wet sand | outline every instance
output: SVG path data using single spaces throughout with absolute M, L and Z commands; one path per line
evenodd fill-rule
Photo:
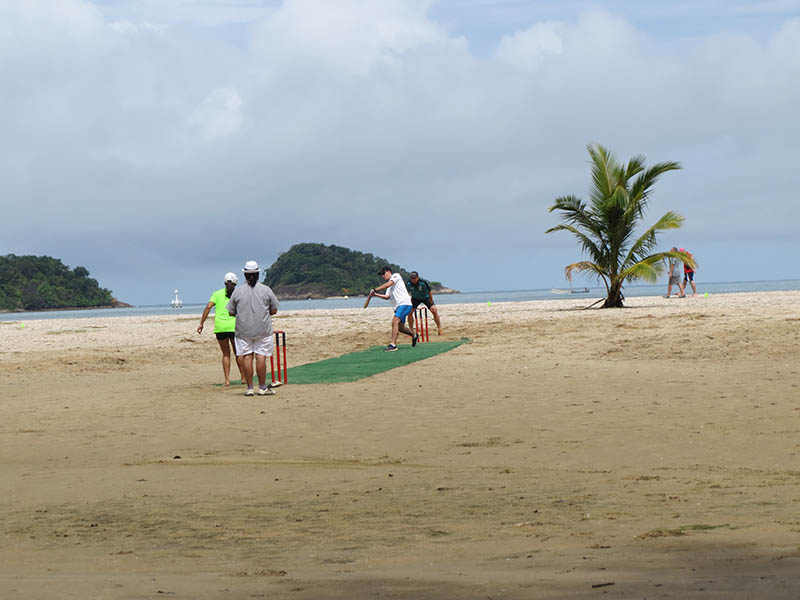
M 209 325 L 201 337 L 194 332 L 200 317 L 152 316 L 0 322 L 0 479 L 3 483 L 0 598 L 597 598 L 795 598 L 800 596 L 800 469 L 800 291 L 674 299 L 633 297 L 625 310 L 581 310 L 591 299 L 441 306 L 446 339 L 469 337 L 472 342 L 445 354 L 353 383 L 285 386 L 273 397 L 244 398 L 241 387 L 223 388 L 219 352 Z M 290 366 L 388 342 L 389 310 L 389 308 L 279 313 L 275 326 L 286 331 Z

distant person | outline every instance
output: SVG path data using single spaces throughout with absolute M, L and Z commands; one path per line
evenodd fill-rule
M 278 312 L 278 299 L 270 288 L 258 281 L 260 270 L 256 261 L 248 261 L 243 269 L 246 285 L 238 286 L 233 292 L 227 306 L 228 313 L 236 317 L 235 330 L 236 353 L 239 357 L 244 380 L 247 386 L 245 396 L 253 396 L 253 359 L 255 355 L 256 372 L 259 384 L 258 395 L 268 395 L 276 393 L 266 384 L 266 358 L 273 355 L 273 331 L 271 317 Z
M 668 276 L 669 276 L 667 293 L 666 298 L 670 298 L 673 284 L 677 287 L 677 294 L 680 298 L 683 294 L 681 283 L 681 275 L 680 271 L 681 267 L 681 263 L 680 259 L 673 257 L 669 257 L 668 261 L 669 265 L 669 269 Z M 676 252 L 679 250 L 675 247 L 671 247 L 671 252 Z
M 434 302 L 432 288 L 430 282 L 424 279 L 420 278 L 418 272 L 412 271 L 409 279 L 406 283 L 407 289 L 411 297 L 412 305 L 412 310 L 408 316 L 408 325 L 410 329 L 414 330 L 414 313 L 420 304 L 424 304 L 431 312 L 437 328 L 438 335 L 442 335 L 443 332 L 437 307 Z
M 224 276 L 224 287 L 213 293 L 201 316 L 200 323 L 196 332 L 201 335 L 206 320 L 212 308 L 215 310 L 214 321 L 214 330 L 222 355 L 222 364 L 224 376 L 225 386 L 230 386 L 231 350 L 233 350 L 237 366 L 241 378 L 242 373 L 235 347 L 235 317 L 231 316 L 227 310 L 226 306 L 238 282 L 238 277 L 234 273 L 230 272 Z
M 412 310 L 412 302 L 404 283 L 399 273 L 393 273 L 390 267 L 384 266 L 379 270 L 378 274 L 383 276 L 385 283 L 378 287 L 371 290 L 369 295 L 391 300 L 395 312 L 392 319 L 391 341 L 384 351 L 394 351 L 398 349 L 396 344 L 398 335 L 401 331 L 412 338 L 412 347 L 416 346 L 419 336 L 405 326 L 405 320 Z M 391 289 L 387 294 L 379 294 L 378 292 L 385 289 Z
M 690 265 L 683 263 L 684 276 L 683 281 L 681 287 L 681 296 L 685 296 L 685 290 L 687 282 L 690 284 L 693 291 L 693 296 L 697 296 L 697 292 L 695 284 L 693 280 L 694 278 L 694 271 Z M 680 249 L 681 252 L 686 252 L 690 258 L 693 258 L 693 255 L 684 249 Z

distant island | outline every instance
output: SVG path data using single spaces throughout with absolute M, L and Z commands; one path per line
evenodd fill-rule
M 109 290 L 100 287 L 97 281 L 89 276 L 89 272 L 83 265 L 71 269 L 58 259 L 46 256 L 18 256 L 11 254 L 0 257 L 0 312 L 64 309 L 116 307 L 130 306 L 115 299 Z
M 294 245 L 280 256 L 265 272 L 264 283 L 272 288 L 280 299 L 292 299 L 323 298 L 345 296 L 362 296 L 382 282 L 377 272 L 382 265 L 389 265 L 392 270 L 401 274 L 404 280 L 408 280 L 409 272 L 397 265 L 383 258 L 339 246 L 316 243 L 300 243 Z M 444 286 L 438 281 L 431 281 L 434 293 L 458 293 Z M 425 273 L 420 273 L 421 277 L 428 279 Z

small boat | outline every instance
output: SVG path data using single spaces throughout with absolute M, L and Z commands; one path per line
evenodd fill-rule
M 178 295 L 179 290 L 176 289 L 175 291 L 174 289 L 175 297 L 171 302 L 172 309 L 173 308 L 182 308 L 183 304 Z
M 550 290 L 552 294 L 585 294 L 590 292 L 590 290 L 588 287 L 582 288 L 559 289 L 555 288 Z

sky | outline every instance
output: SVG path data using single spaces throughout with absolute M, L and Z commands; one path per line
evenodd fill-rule
M 71 267 L 82 265 L 119 299 L 136 305 L 168 303 L 177 287 L 184 302 L 206 302 L 227 271 L 239 272 L 247 259 L 267 267 L 296 242 L 319 242 L 369 252 L 462 291 L 565 288 L 564 267 L 584 257 L 569 233 L 543 233 L 560 221 L 547 210 L 557 197 L 572 194 L 587 200 L 591 183 L 586 144 L 601 143 L 623 161 L 641 154 L 651 163 L 678 160 L 684 169 L 665 174 L 656 185 L 643 223 L 651 224 L 670 209 L 686 217 L 684 228 L 659 237 L 661 248 L 686 247 L 698 260 L 697 282 L 800 278 L 800 168 L 796 167 L 800 134 L 800 0 L 749 1 L 725 0 L 622 1 L 536 0 L 0 0 L 0 255 L 52 255 Z

